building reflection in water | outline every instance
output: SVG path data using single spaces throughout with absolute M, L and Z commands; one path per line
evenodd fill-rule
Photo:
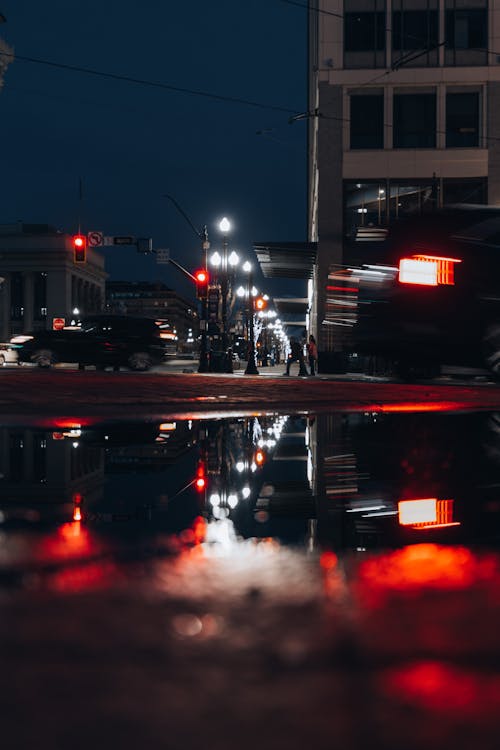
M 208 539 L 274 538 L 283 543 L 343 551 L 398 546 L 414 542 L 496 538 L 500 505 L 496 493 L 500 470 L 500 419 L 497 414 L 385 413 L 268 415 L 147 423 L 58 426 L 50 430 L 17 427 L 0 429 L 0 519 L 3 525 L 78 522 L 99 527 L 137 523 L 149 524 L 151 533 L 188 530 L 199 516 L 206 518 Z

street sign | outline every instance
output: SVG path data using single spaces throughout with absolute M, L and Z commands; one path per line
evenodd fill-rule
M 139 253 L 146 254 L 152 253 L 153 249 L 153 243 L 152 238 L 137 238 L 135 241 L 136 246 Z
M 61 317 L 54 317 L 53 320 L 52 325 L 52 329 L 56 331 L 61 330 L 65 327 L 65 318 Z
M 116 236 L 114 237 L 113 238 L 113 244 L 116 245 L 131 245 L 135 244 L 136 241 L 134 237 L 128 236 Z
M 165 249 L 158 249 L 155 251 L 156 255 L 156 260 L 157 264 L 168 264 L 170 259 L 169 256 L 169 249 L 167 248 Z
M 101 247 L 104 243 L 104 238 L 102 233 L 97 231 L 89 231 L 87 237 L 88 247 Z

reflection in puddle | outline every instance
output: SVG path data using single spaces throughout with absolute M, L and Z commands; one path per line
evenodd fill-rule
M 203 541 L 223 552 L 247 538 L 271 538 L 312 551 L 317 547 L 343 552 L 403 546 L 409 543 L 497 543 L 500 505 L 496 490 L 500 479 L 500 417 L 496 414 L 469 414 L 423 413 L 401 414 L 371 412 L 363 414 L 273 415 L 148 423 L 81 425 L 73 421 L 56 429 L 2 428 L 0 432 L 0 521 L 5 535 L 18 534 L 20 549 L 38 558 L 40 547 L 25 534 L 59 526 L 59 537 L 46 536 L 44 554 L 57 558 L 77 554 L 77 537 L 64 536 L 64 528 L 83 528 L 95 547 L 129 543 L 138 538 L 156 544 L 173 535 L 184 545 Z M 64 545 L 53 540 L 67 538 Z
M 257 692 L 272 709 L 279 694 L 288 716 L 315 716 L 310 725 L 322 726 L 329 739 L 345 721 L 345 747 L 432 747 L 457 746 L 464 726 L 484 748 L 498 723 L 499 681 L 493 670 L 499 656 L 500 562 L 498 551 L 500 508 L 500 419 L 496 414 L 386 413 L 362 414 L 270 415 L 134 424 L 65 424 L 51 430 L 35 428 L 0 428 L 0 590 L 18 634 L 23 627 L 27 643 L 25 677 L 38 674 L 31 663 L 38 643 L 41 662 L 46 664 L 45 645 L 71 642 L 71 653 L 98 654 L 99 670 L 109 664 L 138 669 L 140 698 L 126 701 L 127 708 L 140 704 L 158 677 L 163 717 L 166 684 L 174 696 L 180 674 L 189 676 L 189 722 L 193 706 L 208 696 L 216 674 L 226 696 L 241 695 L 244 715 Z M 25 612 L 34 612 L 35 637 Z M 8 586 L 20 596 L 3 596 Z M 64 668 L 64 686 L 72 671 Z

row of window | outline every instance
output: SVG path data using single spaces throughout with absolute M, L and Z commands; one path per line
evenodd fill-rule
M 394 93 L 393 97 L 392 148 L 435 148 L 437 131 L 436 114 L 436 92 L 432 93 Z M 469 92 L 447 92 L 445 102 L 445 148 L 472 148 L 480 146 L 480 94 L 476 91 Z M 384 93 L 350 95 L 350 149 L 384 149 Z
M 487 178 L 478 178 L 464 179 L 458 178 L 442 179 L 434 178 L 427 180 L 416 181 L 406 180 L 379 180 L 359 182 L 349 180 L 344 182 L 344 233 L 352 239 L 363 239 L 365 230 L 370 234 L 370 228 L 383 227 L 400 218 L 430 213 L 445 205 L 458 203 L 481 204 L 487 202 Z
M 392 15 L 391 43 L 393 54 L 393 64 L 416 65 L 436 65 L 438 61 L 438 47 L 445 46 L 445 65 L 464 64 L 485 64 L 487 60 L 488 24 L 487 8 L 456 8 L 446 9 L 444 13 L 443 43 L 439 43 L 439 12 L 436 6 L 421 10 L 393 10 Z M 345 12 L 344 17 L 344 37 L 345 67 L 357 67 L 355 58 L 349 57 L 349 53 L 358 53 L 371 52 L 375 54 L 373 62 L 376 66 L 385 66 L 385 58 L 377 54 L 386 51 L 387 12 L 375 9 L 370 11 L 358 12 Z M 461 58 L 455 54 L 463 51 L 482 52 L 473 58 Z

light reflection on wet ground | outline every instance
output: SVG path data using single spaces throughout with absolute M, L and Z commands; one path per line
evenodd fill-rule
M 15 427 L 1 429 L 0 651 L 6 682 L 2 720 L 8 747 L 58 747 L 75 746 L 89 746 L 106 725 L 110 740 L 124 747 L 153 746 L 167 732 L 176 744 L 194 744 L 202 733 L 210 747 L 243 746 L 332 747 L 332 739 L 348 748 L 496 747 L 500 718 L 500 558 L 499 554 L 500 422 L 496 414 L 371 414 L 235 418 L 159 425 L 97 426 L 54 431 Z M 14 706 L 30 704 L 31 722 L 20 723 Z M 85 721 L 73 696 L 85 694 Z

